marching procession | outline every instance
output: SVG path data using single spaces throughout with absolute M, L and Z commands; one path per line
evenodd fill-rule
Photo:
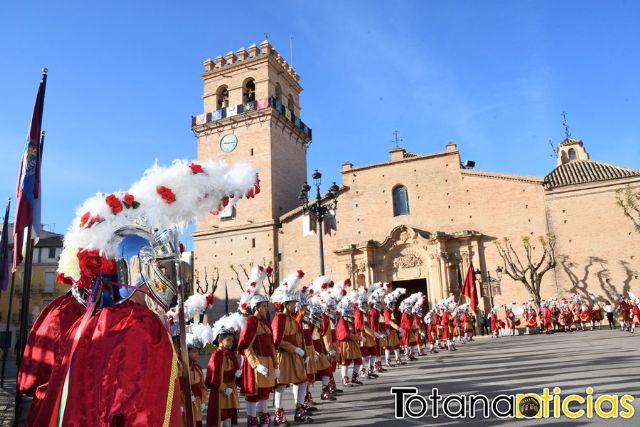
M 517 335 L 517 327 L 524 327 L 526 334 L 537 332 L 549 334 L 560 331 L 567 332 L 592 330 L 601 328 L 605 312 L 610 328 L 616 328 L 614 317 L 614 306 L 607 300 L 588 294 L 589 299 L 583 298 L 577 294 L 573 294 L 570 299 L 564 298 L 560 300 L 555 298 L 541 301 L 539 313 L 536 309 L 532 298 L 520 306 L 514 303 L 504 306 L 505 322 L 498 319 L 498 313 L 501 306 L 496 306 L 491 310 L 490 319 L 492 336 L 497 338 L 499 329 L 506 329 L 506 335 Z M 617 314 L 620 330 L 634 333 L 636 325 L 640 324 L 640 299 L 630 292 L 627 297 L 617 294 Z

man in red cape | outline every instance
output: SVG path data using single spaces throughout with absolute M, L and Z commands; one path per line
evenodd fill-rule
M 267 408 L 267 404 L 272 390 L 275 386 L 276 380 L 279 376 L 278 364 L 273 339 L 273 332 L 271 326 L 267 320 L 268 306 L 268 296 L 257 294 L 250 301 L 250 307 L 252 314 L 247 317 L 238 342 L 238 353 L 245 357 L 245 362 L 242 366 L 242 373 L 241 392 L 244 394 L 247 408 L 247 427 L 256 427 L 260 424 L 271 425 L 271 418 Z M 257 416 L 258 410 L 260 414 L 259 420 Z
M 304 348 L 302 329 L 294 317 L 297 297 L 293 292 L 286 292 L 281 301 L 283 311 L 276 314 L 272 322 L 274 345 L 276 349 L 280 373 L 275 392 L 275 423 L 282 426 L 287 424 L 285 412 L 282 406 L 282 394 L 287 385 L 292 384 L 293 393 L 296 406 L 294 421 L 304 423 L 313 422 L 313 419 L 309 417 L 303 405 L 305 399 L 307 387 L 307 375 L 305 366 L 308 361 Z M 304 272 L 298 271 L 296 281 L 303 277 Z M 284 286 L 286 282 L 280 285 Z
M 27 340 L 17 378 L 17 391 L 33 397 L 30 407 L 31 411 L 35 412 L 46 392 L 48 382 L 54 367 L 59 343 L 62 337 L 78 319 L 85 313 L 85 309 L 71 294 L 67 293 L 55 299 L 45 306 L 32 327 Z
M 177 377 L 178 371 L 177 359 L 167 330 L 158 316 L 145 305 L 143 293 L 137 292 L 128 301 L 100 309 L 87 320 L 82 316 L 62 339 L 59 355 L 59 361 L 53 369 L 46 394 L 37 412 L 30 414 L 28 425 L 37 426 L 57 425 L 72 426 L 180 426 L 180 389 Z M 69 367 L 68 396 L 61 395 Z M 69 357 L 75 344 L 72 361 Z

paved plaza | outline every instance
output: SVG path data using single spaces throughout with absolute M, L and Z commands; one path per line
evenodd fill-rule
M 482 426 L 511 425 L 523 426 L 544 424 L 549 426 L 584 425 L 638 426 L 640 418 L 640 335 L 604 330 L 595 331 L 493 338 L 479 337 L 471 343 L 459 346 L 456 352 L 441 350 L 439 354 L 422 357 L 409 365 L 390 369 L 375 380 L 364 380 L 366 385 L 350 388 L 342 388 L 346 391 L 334 402 L 319 401 L 320 387 L 318 383 L 312 388 L 319 410 L 314 416 L 315 425 L 351 426 L 450 425 L 465 423 Z M 390 393 L 390 387 L 417 387 L 421 395 L 428 395 L 433 387 L 438 387 L 441 395 L 483 393 L 490 399 L 498 395 L 530 392 L 541 393 L 543 387 L 561 387 L 561 395 L 576 393 L 584 395 L 586 386 L 593 387 L 595 396 L 606 393 L 632 395 L 636 400 L 632 403 L 637 414 L 631 419 L 602 420 L 596 417 L 592 419 L 569 420 L 565 418 L 541 420 L 502 420 L 498 418 L 453 420 L 441 416 L 437 419 L 431 418 L 429 411 L 423 419 L 395 420 L 393 414 L 393 397 Z M 3 390 L 0 396 L 0 425 L 11 425 L 13 418 L 13 396 Z M 9 389 L 14 387 L 15 364 L 11 366 L 7 382 Z M 285 407 L 292 408 L 291 394 L 288 389 L 285 398 Z M 243 410 L 239 420 L 241 425 L 246 421 Z M 203 355 L 201 365 L 205 368 L 207 360 Z M 290 410 L 289 419 L 294 418 Z
M 500 425 L 591 425 L 636 426 L 640 424 L 640 335 L 607 330 L 506 337 L 497 338 L 479 337 L 471 343 L 459 346 L 456 352 L 442 351 L 438 354 L 423 357 L 407 366 L 391 369 L 376 380 L 369 380 L 362 386 L 346 389 L 336 402 L 318 404 L 319 411 L 314 417 L 316 425 L 362 426 L 367 425 L 386 426 L 409 425 L 450 425 L 464 423 L 487 426 Z M 618 394 L 630 394 L 636 399 L 633 403 L 636 414 L 631 420 L 582 419 L 573 421 L 566 418 L 541 420 L 502 420 L 494 418 L 482 419 L 451 420 L 443 417 L 434 420 L 428 411 L 425 418 L 418 420 L 411 419 L 395 420 L 393 414 L 393 397 L 389 391 L 391 387 L 417 387 L 422 395 L 428 395 L 433 387 L 438 387 L 441 395 L 477 393 L 484 393 L 490 398 L 503 393 L 512 394 L 530 392 L 541 393 L 543 387 L 561 387 L 561 395 L 575 393 L 585 394 L 586 386 L 594 387 L 594 395 L 607 393 Z M 320 396 L 317 384 L 313 396 Z

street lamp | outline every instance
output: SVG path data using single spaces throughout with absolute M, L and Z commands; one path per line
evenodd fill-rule
M 477 281 L 479 281 L 488 287 L 489 291 L 489 299 L 491 310 L 494 306 L 492 290 L 492 282 L 500 282 L 502 277 L 503 269 L 500 265 L 495 269 L 497 278 L 496 279 L 492 278 L 489 271 L 487 271 L 487 275 L 483 281 L 481 269 L 476 269 L 474 273 Z
M 334 182 L 330 187 L 328 192 L 324 197 L 329 200 L 327 204 L 322 204 L 322 197 L 320 193 L 320 189 L 322 174 L 316 169 L 312 175 L 316 189 L 315 203 L 309 204 L 309 193 L 312 187 L 305 182 L 298 197 L 302 204 L 303 214 L 311 213 L 315 216 L 318 223 L 319 246 L 320 268 L 320 275 L 324 275 L 323 231 L 322 228 L 324 217 L 331 211 L 336 211 L 338 202 L 337 197 L 340 187 Z

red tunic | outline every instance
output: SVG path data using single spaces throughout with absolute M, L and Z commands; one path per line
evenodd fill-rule
M 591 321 L 591 310 L 588 306 L 586 309 L 582 309 L 581 307 L 580 316 L 579 314 L 581 322 L 587 323 Z
M 541 317 L 543 324 L 543 328 L 546 329 L 551 329 L 552 325 L 552 314 L 551 310 L 547 307 L 543 307 L 541 311 Z
M 442 338 L 443 340 L 447 340 L 452 338 L 449 328 L 449 317 L 450 313 L 447 311 L 443 311 L 441 319 L 442 333 Z
M 95 313 L 79 336 L 69 379 L 68 396 L 62 423 L 66 426 L 159 426 L 164 424 L 166 418 L 170 426 L 181 426 L 180 403 L 180 388 L 177 376 L 178 366 L 172 343 L 166 328 L 156 314 L 146 307 L 127 300 L 123 304 L 106 307 Z M 48 426 L 64 383 L 69 363 L 69 355 L 81 317 L 63 338 L 60 349 L 60 363 L 56 363 L 52 371 L 47 392 L 37 412 L 29 415 L 27 425 Z
M 236 370 L 240 369 L 235 352 L 220 347 L 212 353 L 208 365 L 205 383 L 211 390 L 209 396 L 207 414 L 207 426 L 216 426 L 220 425 L 222 410 L 220 403 L 220 395 L 219 391 L 224 384 L 234 384 L 236 379 L 235 374 Z M 237 412 L 232 417 L 232 425 L 237 425 Z M 224 369 L 225 365 L 232 369 Z
M 525 314 L 527 322 L 527 326 L 530 327 L 536 327 L 537 325 L 537 314 L 535 310 L 534 309 L 530 309 L 526 311 L 525 310 Z
M 273 358 L 273 364 L 276 365 L 275 354 L 275 348 L 273 342 L 273 336 L 271 326 L 266 320 L 261 319 L 254 315 L 247 316 L 247 318 L 238 341 L 238 353 L 244 355 L 245 350 L 250 349 L 260 358 Z M 255 370 L 250 363 L 243 363 L 242 368 L 242 381 L 240 385 L 242 393 L 249 396 L 257 395 L 259 391 L 256 382 L 256 374 Z M 256 335 L 258 330 L 259 325 L 264 327 L 269 332 Z
M 490 323 L 491 331 L 493 332 L 497 332 L 498 328 L 498 323 L 497 314 L 492 312 L 490 315 Z

